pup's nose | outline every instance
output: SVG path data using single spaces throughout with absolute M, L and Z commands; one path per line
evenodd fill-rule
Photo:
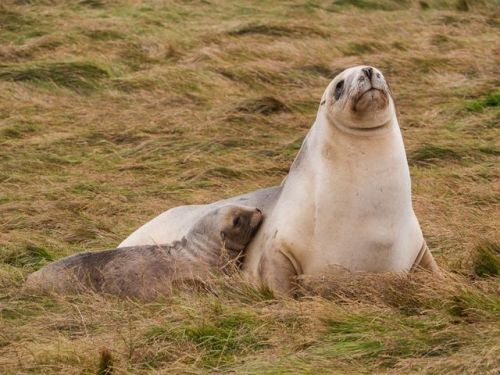
M 367 76 L 370 81 L 371 81 L 373 73 L 373 68 L 371 67 L 366 67 L 368 68 L 363 68 L 362 70 L 366 76 Z

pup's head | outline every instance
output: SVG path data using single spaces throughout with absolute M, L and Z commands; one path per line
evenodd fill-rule
M 224 245 L 226 249 L 239 252 L 242 251 L 251 240 L 263 217 L 262 212 L 257 208 L 233 204 L 229 204 L 214 209 L 198 221 L 193 228 L 194 232 L 210 237 L 214 241 L 221 245 L 220 246 Z
M 227 249 L 239 251 L 243 250 L 251 240 L 263 217 L 262 213 L 258 208 L 239 205 L 228 205 L 219 209 L 220 236 Z

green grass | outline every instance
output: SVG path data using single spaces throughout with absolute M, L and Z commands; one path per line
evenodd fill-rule
M 260 341 L 256 333 L 257 325 L 253 318 L 249 316 L 233 314 L 218 320 L 214 323 L 210 323 L 199 326 L 190 327 L 183 332 L 183 338 L 191 342 L 198 347 L 203 349 L 205 353 L 203 360 L 208 368 L 216 366 L 220 362 L 227 363 L 231 358 L 236 359 L 238 356 L 257 351 L 259 348 L 266 347 Z
M 493 107 L 500 107 L 500 92 L 496 92 L 492 92 L 485 95 L 481 98 L 477 100 L 471 101 L 467 103 L 467 110 L 471 112 L 481 112 L 488 108 Z
M 369 358 L 387 357 L 389 366 L 392 358 L 401 358 L 419 356 L 438 356 L 446 352 L 458 349 L 458 345 L 453 342 L 451 334 L 442 333 L 446 325 L 440 322 L 432 323 L 413 318 L 401 318 L 397 316 L 390 316 L 382 319 L 378 316 L 371 316 L 364 315 L 347 317 L 340 321 L 328 321 L 329 329 L 325 341 L 331 342 L 332 346 L 329 350 L 332 355 L 354 358 L 371 357 Z M 365 332 L 373 332 L 368 336 Z
M 31 267 L 43 265 L 50 261 L 54 260 L 54 259 L 49 250 L 45 249 L 45 248 L 30 244 L 27 244 L 20 250 L 13 251 L 9 252 L 7 251 L 2 254 L 2 261 L 6 264 L 19 267 Z
M 474 273 L 480 277 L 491 276 L 498 276 L 500 273 L 500 248 L 498 244 L 486 242 L 478 246 L 476 250 L 476 254 L 474 260 Z
M 111 0 L 5 0 L 0 7 L 0 374 L 105 373 L 111 365 L 115 374 L 180 373 L 305 374 L 493 374 L 499 368 L 498 199 L 495 188 L 498 177 L 498 62 L 492 48 L 498 38 L 498 18 L 496 1 L 414 0 L 363 0 L 264 2 L 194 1 L 172 2 Z M 315 117 L 322 93 L 332 78 L 347 66 L 369 63 L 381 69 L 393 90 L 411 170 L 413 205 L 429 246 L 445 273 L 443 281 L 420 274 L 407 279 L 391 275 L 323 279 L 320 283 L 305 283 L 294 298 L 281 296 L 264 287 L 253 286 L 236 277 L 222 277 L 200 290 L 182 290 L 150 304 L 98 295 L 34 295 L 21 289 L 25 276 L 49 262 L 80 251 L 113 248 L 140 225 L 171 206 L 202 203 L 281 183 Z

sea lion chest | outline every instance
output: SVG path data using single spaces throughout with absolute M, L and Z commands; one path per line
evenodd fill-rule
M 261 235 L 263 246 L 281 252 L 293 263 L 297 273 L 318 274 L 331 265 L 339 265 L 353 271 L 368 271 L 372 272 L 389 271 L 400 272 L 410 268 L 423 238 L 412 208 L 410 176 L 401 139 L 398 134 L 378 140 L 356 140 L 355 144 L 336 136 L 336 147 L 314 147 L 314 137 L 308 146 L 309 152 L 296 170 L 292 170 L 285 183 L 282 193 L 271 218 Z

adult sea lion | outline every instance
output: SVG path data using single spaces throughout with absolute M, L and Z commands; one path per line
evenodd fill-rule
M 146 299 L 169 292 L 173 283 L 195 280 L 205 280 L 215 269 L 224 270 L 230 269 L 241 256 L 244 249 L 251 239 L 262 219 L 261 210 L 251 207 L 232 204 L 213 209 L 196 221 L 184 238 L 169 245 L 149 245 L 82 253 L 67 257 L 48 265 L 29 276 L 26 283 L 27 289 L 62 292 L 68 292 L 86 289 L 123 296 Z
M 293 277 L 302 274 L 320 274 L 333 266 L 343 267 L 350 271 L 385 272 L 405 272 L 419 265 L 436 272 L 438 268 L 426 245 L 411 203 L 411 184 L 408 165 L 391 92 L 381 71 L 369 66 L 358 66 L 347 69 L 334 78 L 325 91 L 320 103 L 315 122 L 307 135 L 287 177 L 280 186 L 262 190 L 208 205 L 179 207 L 166 212 L 137 230 L 119 246 L 136 245 L 153 237 L 155 241 L 175 238 L 185 233 L 187 223 L 217 205 L 244 201 L 262 208 L 266 218 L 257 234 L 248 247 L 243 268 L 252 279 L 262 282 L 277 290 L 289 291 Z M 177 222 L 171 228 L 166 238 L 155 238 L 158 226 Z

